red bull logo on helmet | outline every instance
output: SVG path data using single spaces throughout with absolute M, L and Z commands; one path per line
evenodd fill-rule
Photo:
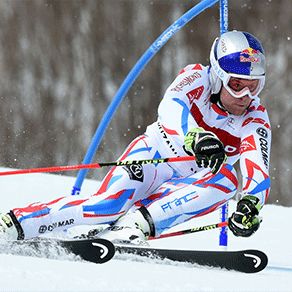
M 261 62 L 261 57 L 260 59 L 259 51 L 255 50 L 250 47 L 247 49 L 243 50 L 240 54 L 240 62 L 244 62 L 259 63 Z

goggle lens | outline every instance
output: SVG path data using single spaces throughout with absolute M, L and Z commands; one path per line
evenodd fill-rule
M 243 89 L 247 87 L 252 94 L 257 88 L 259 83 L 259 80 L 258 79 L 254 80 L 244 80 L 243 82 L 243 79 L 235 78 L 231 77 L 228 83 L 228 85 L 232 90 L 236 92 L 240 92 Z
M 251 98 L 256 95 L 259 91 L 261 83 L 261 80 L 259 79 L 250 80 L 233 77 L 230 77 L 230 78 L 227 85 L 227 89 L 233 96 L 238 98 L 248 94 Z

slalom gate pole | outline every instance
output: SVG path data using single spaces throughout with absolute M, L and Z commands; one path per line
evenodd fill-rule
M 221 35 L 226 32 L 228 31 L 228 0 L 220 0 L 220 33 Z M 223 246 L 223 249 L 227 249 L 228 241 L 228 230 L 227 226 L 225 226 L 220 229 L 219 242 L 219 246 Z M 225 223 L 228 218 L 228 210 L 229 204 L 228 202 L 220 208 L 220 221 Z
M 19 170 L 15 170 L 3 172 L 0 172 L 0 176 L 11 175 L 22 174 L 35 173 L 54 172 L 74 170 L 79 169 L 83 169 L 102 168 L 112 166 L 122 166 L 149 164 L 169 163 L 174 162 L 189 161 L 193 161 L 195 160 L 195 156 L 185 156 L 183 157 L 178 157 L 162 158 L 156 159 L 136 160 L 128 161 L 126 160 L 110 162 L 100 163 L 84 164 L 80 165 L 64 166 L 60 166 L 41 168 L 29 169 Z
M 228 224 L 227 220 L 226 222 L 222 222 L 210 225 L 203 226 L 189 229 L 184 230 L 166 234 L 163 234 L 158 237 L 149 237 L 148 241 L 149 240 L 159 239 L 171 237 L 183 235 L 194 233 L 202 231 L 211 230 L 218 228 L 226 227 Z
M 140 73 L 150 60 L 167 41 L 180 29 L 192 19 L 204 10 L 214 5 L 214 4 L 220 0 L 203 0 L 192 8 L 171 25 L 149 48 L 143 55 L 130 72 L 120 87 L 111 103 L 108 108 L 101 121 L 95 133 L 92 141 L 86 154 L 82 164 L 89 164 L 92 160 L 95 153 L 99 145 L 103 135 L 114 113 L 125 95 Z M 71 194 L 75 195 L 80 193 L 81 187 L 88 171 L 86 168 L 79 171 L 76 181 Z

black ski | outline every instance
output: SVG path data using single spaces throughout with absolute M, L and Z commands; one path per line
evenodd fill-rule
M 19 255 L 39 257 L 52 258 L 58 258 L 58 255 L 61 255 L 65 253 L 72 254 L 79 256 L 84 260 L 96 263 L 103 263 L 108 261 L 114 256 L 115 252 L 115 248 L 113 244 L 109 241 L 104 239 L 99 238 L 93 239 L 71 240 L 61 240 L 51 239 L 38 238 L 30 240 L 14 241 L 7 242 L 1 245 L 0 249 L 0 253 Z
M 115 245 L 117 251 L 121 254 L 134 254 L 151 258 L 166 259 L 182 262 L 187 262 L 205 266 L 216 267 L 247 273 L 256 273 L 262 271 L 267 266 L 268 260 L 266 254 L 260 251 L 256 250 L 225 251 L 209 251 L 187 250 L 165 249 L 146 247 L 142 246 L 122 245 Z
M 69 254 L 73 254 L 79 256 L 84 260 L 96 263 L 103 263 L 112 259 L 116 251 L 122 254 L 133 254 L 150 258 L 161 259 L 167 259 L 175 261 L 192 263 L 204 266 L 217 267 L 247 273 L 256 273 L 263 270 L 267 266 L 268 260 L 266 254 L 258 250 L 222 251 L 208 251 L 188 250 L 155 248 L 122 244 L 117 244 L 113 245 L 110 241 L 99 238 L 92 239 L 62 240 L 38 238 L 37 239 L 18 241 L 10 241 L 0 246 L 0 253 L 39 257 L 51 258 L 58 259 L 58 255 L 62 255 L 64 251 Z

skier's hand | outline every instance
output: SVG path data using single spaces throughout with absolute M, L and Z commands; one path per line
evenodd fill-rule
M 261 220 L 258 216 L 261 206 L 260 200 L 257 197 L 250 195 L 245 196 L 238 202 L 236 211 L 232 215 L 228 220 L 228 226 L 235 236 L 248 237 L 258 230 L 259 226 L 260 226 Z
M 195 159 L 198 166 L 207 168 L 208 167 L 212 168 L 212 173 L 215 174 L 219 172 L 222 166 L 226 162 L 227 156 L 225 152 L 223 143 L 219 139 L 213 132 L 206 131 L 202 128 L 198 127 L 191 130 L 187 133 L 184 139 L 184 143 L 188 149 L 193 151 L 195 155 Z

